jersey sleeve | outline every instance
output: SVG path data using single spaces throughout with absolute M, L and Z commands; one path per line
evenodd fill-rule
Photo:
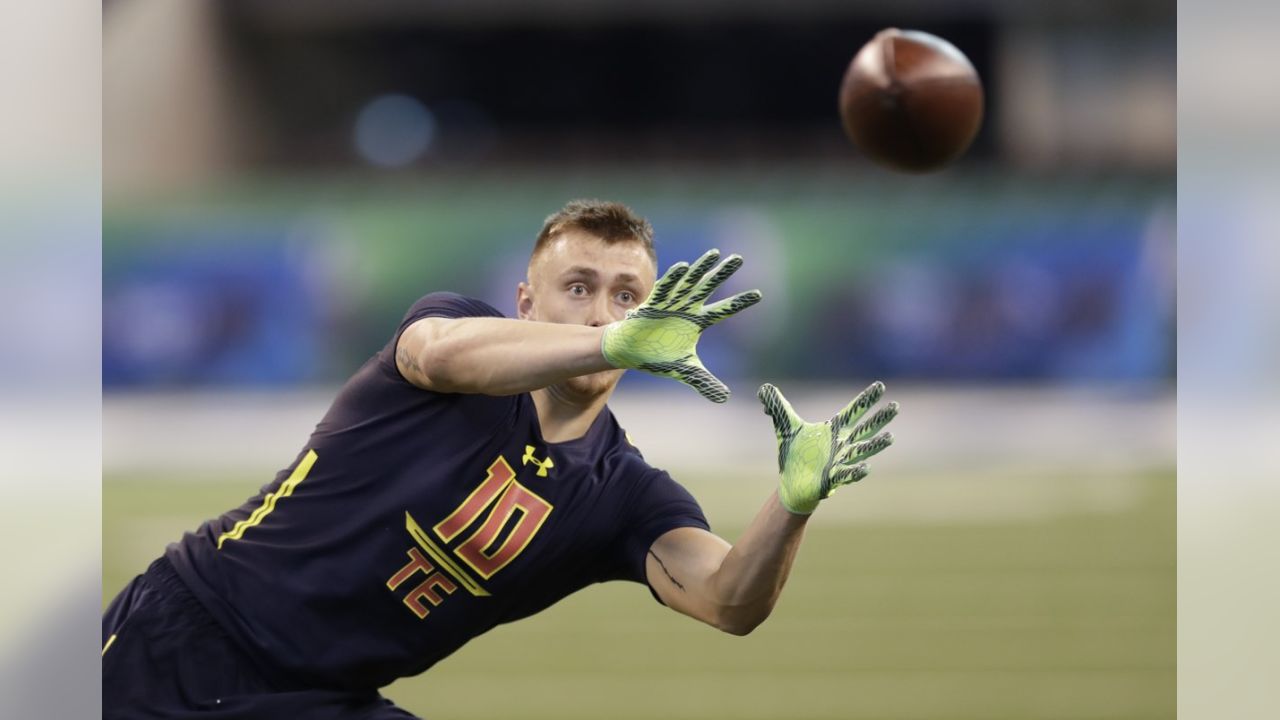
M 709 525 L 701 508 L 691 494 L 665 471 L 648 467 L 629 498 L 622 533 L 617 546 L 618 555 L 615 559 L 616 578 L 647 584 L 646 559 L 651 546 L 664 532 L 683 527 L 694 527 L 709 530 Z
M 454 319 L 473 317 L 505 317 L 502 313 L 485 302 L 451 292 L 434 292 L 421 297 L 408 309 L 388 344 L 379 355 L 379 364 L 388 372 L 403 381 L 395 362 L 395 353 L 400 337 L 407 328 L 420 319 L 434 317 Z

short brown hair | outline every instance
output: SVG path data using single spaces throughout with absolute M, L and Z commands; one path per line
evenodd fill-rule
M 656 265 L 657 259 L 653 243 L 653 228 L 649 222 L 621 203 L 591 199 L 576 199 L 570 201 L 560 210 L 547 217 L 537 237 L 532 255 L 536 256 L 544 247 L 565 231 L 575 229 L 588 233 L 610 244 L 618 242 L 633 241 L 640 242 Z

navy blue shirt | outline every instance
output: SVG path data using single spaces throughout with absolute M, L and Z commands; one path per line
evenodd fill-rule
M 553 444 L 543 440 L 532 398 L 527 394 L 500 397 L 430 392 L 411 385 L 397 370 L 393 354 L 401 331 L 422 317 L 502 316 L 487 304 L 451 293 L 433 293 L 414 303 L 391 341 L 347 382 L 297 458 L 255 497 L 169 546 L 166 555 L 186 584 L 228 633 L 263 663 L 292 680 L 327 687 L 371 689 L 423 671 L 493 626 L 526 617 L 593 583 L 619 579 L 645 582 L 645 559 L 650 545 L 662 534 L 677 527 L 709 527 L 696 501 L 665 472 L 648 466 L 606 407 L 581 439 Z

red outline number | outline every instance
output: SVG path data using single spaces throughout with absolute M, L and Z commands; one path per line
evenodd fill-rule
M 499 456 L 489 467 L 485 480 L 446 518 L 432 529 L 447 544 L 473 523 L 491 505 L 492 510 L 476 530 L 454 550 L 455 554 L 485 579 L 489 579 L 518 556 L 530 543 L 553 508 L 551 504 L 515 480 L 515 472 L 503 457 Z M 487 551 L 518 511 L 521 515 L 503 542 L 491 551 Z

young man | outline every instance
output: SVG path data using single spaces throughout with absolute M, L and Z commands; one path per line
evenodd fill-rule
M 694 350 L 701 331 L 759 301 L 755 290 L 707 305 L 705 301 L 742 263 L 710 251 L 691 266 L 677 263 L 657 282 L 650 224 L 616 203 L 577 200 L 547 219 L 516 297 L 518 319 L 508 319 L 483 302 L 448 293 L 428 294 L 412 306 L 389 343 L 349 380 L 293 464 L 246 504 L 188 533 L 114 599 L 103 621 L 104 717 L 321 718 L 412 718 L 380 695 L 377 688 L 427 669 L 472 638 L 502 623 L 524 618 L 593 583 L 619 579 L 646 583 L 659 602 L 732 634 L 747 634 L 768 616 L 788 576 L 809 513 L 835 488 L 866 476 L 864 460 L 890 444 L 891 436 L 876 433 L 897 414 L 894 403 L 858 422 L 884 393 L 878 382 L 826 423 L 804 423 L 770 384 L 759 393 L 779 437 L 780 486 L 734 546 L 711 533 L 696 501 L 666 473 L 647 465 L 605 405 L 625 368 L 679 379 L 716 403 L 728 399 L 728 389 L 702 366 Z

